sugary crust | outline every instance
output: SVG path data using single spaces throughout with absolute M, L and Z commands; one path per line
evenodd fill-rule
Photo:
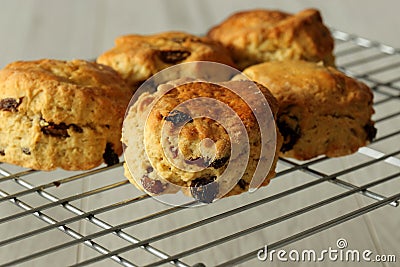
M 317 62 L 322 61 L 327 65 L 334 65 L 334 61 L 333 50 L 334 42 L 329 30 L 323 23 L 321 16 L 318 10 L 312 9 L 307 9 L 295 14 L 290 14 L 273 10 L 258 9 L 235 13 L 219 24 L 210 29 L 207 35 L 212 39 L 218 41 L 228 49 L 239 68 L 243 69 L 251 65 L 267 61 L 293 59 L 300 59 Z
M 254 83 L 247 81 L 232 81 L 216 84 L 201 82 L 184 83 L 175 87 L 158 99 L 159 91 L 151 95 L 147 93 L 140 97 L 138 101 L 130 110 L 124 124 L 123 142 L 127 145 L 126 153 L 132 153 L 133 162 L 129 162 L 130 166 L 136 166 L 143 169 L 142 173 L 135 170 L 137 175 L 163 181 L 167 180 L 173 184 L 182 187 L 185 194 L 190 194 L 188 189 L 194 180 L 213 176 L 220 185 L 220 189 L 224 186 L 224 182 L 219 180 L 227 165 L 216 168 L 210 167 L 194 172 L 184 171 L 170 163 L 171 159 L 163 149 L 163 141 L 165 137 L 161 133 L 164 126 L 168 134 L 173 133 L 169 130 L 172 124 L 167 118 L 171 115 L 171 111 L 182 103 L 186 103 L 190 100 L 204 98 L 216 100 L 231 108 L 234 113 L 239 117 L 243 124 L 247 133 L 250 147 L 249 154 L 250 158 L 248 163 L 237 163 L 236 167 L 239 169 L 243 167 L 244 173 L 241 179 L 241 183 L 236 185 L 229 185 L 233 189 L 224 196 L 236 195 L 247 191 L 260 157 L 261 139 L 260 130 L 255 117 L 247 104 L 231 90 L 242 90 L 247 100 L 251 103 L 261 103 L 259 95 L 246 94 L 247 87 Z M 201 155 L 197 149 L 202 140 L 209 138 L 214 141 L 216 158 L 221 159 L 231 157 L 231 145 L 240 146 L 243 138 L 243 133 L 237 136 L 229 136 L 225 129 L 216 121 L 203 117 L 196 117 L 190 120 L 179 132 L 179 148 L 186 160 L 199 159 Z M 262 185 L 267 185 L 269 181 L 275 174 L 275 168 L 278 157 L 278 152 L 282 143 L 282 138 L 277 130 L 276 135 L 276 146 L 267 148 L 272 150 L 274 154 L 272 166 Z M 184 106 L 177 109 L 187 114 L 205 114 L 210 108 L 210 103 L 197 102 L 199 103 L 191 103 L 188 108 Z M 277 102 L 268 90 L 263 85 L 257 85 L 268 102 L 273 116 L 277 114 Z M 134 156 L 134 151 L 144 151 L 146 148 L 147 155 L 146 164 L 137 163 L 144 160 L 138 155 Z M 226 109 L 214 110 L 218 118 L 230 118 Z M 126 165 L 125 174 L 134 185 L 143 191 L 143 186 L 134 181 Z M 145 139 L 141 143 L 128 138 L 133 132 Z M 143 113 L 150 105 L 151 107 L 146 123 L 143 123 Z M 225 123 L 231 123 L 229 128 L 236 129 L 237 125 L 233 120 L 229 119 Z M 272 126 L 276 130 L 274 118 L 273 120 L 260 122 Z M 136 130 L 144 126 L 144 134 L 142 129 L 140 133 Z M 255 109 L 261 109 L 261 107 L 256 105 Z M 173 148 L 166 146 L 166 150 Z M 169 141 L 172 135 L 168 135 Z M 150 168 L 150 172 L 145 171 Z
M 252 66 L 244 70 L 244 74 L 267 87 L 277 99 L 279 104 L 278 125 L 284 137 L 287 146 L 283 145 L 283 156 L 292 157 L 302 160 L 306 160 L 324 154 L 330 157 L 342 156 L 355 152 L 358 148 L 367 144 L 375 133 L 371 117 L 374 112 L 372 105 L 373 94 L 365 84 L 349 77 L 332 67 L 325 67 L 321 64 L 302 61 L 286 61 L 284 62 L 268 62 Z
M 114 69 L 132 86 L 136 87 L 141 83 L 150 77 L 163 69 L 179 63 L 198 61 L 209 61 L 222 63 L 231 66 L 235 66 L 227 50 L 222 46 L 216 42 L 206 37 L 199 37 L 183 32 L 165 32 L 152 35 L 130 35 L 122 36 L 116 39 L 114 48 L 104 53 L 98 57 L 97 62 L 103 64 L 110 66 Z
M 106 150 L 114 156 L 122 154 L 122 148 L 120 140 L 120 133 L 125 110 L 130 99 L 132 91 L 117 73 L 109 67 L 81 60 L 64 61 L 44 59 L 35 61 L 22 61 L 11 63 L 0 71 L 0 92 L 2 105 L 0 109 L 0 150 L 5 155 L 0 155 L 0 161 L 43 170 L 51 170 L 58 167 L 69 170 L 88 169 L 95 167 L 101 163 Z M 6 108 L 14 103 L 14 108 Z M 15 101 L 19 102 L 16 106 Z

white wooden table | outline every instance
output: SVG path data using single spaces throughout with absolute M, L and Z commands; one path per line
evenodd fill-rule
M 92 59 L 113 46 L 114 37 L 131 33 L 153 33 L 170 30 L 180 30 L 198 34 L 204 34 L 209 27 L 221 21 L 234 11 L 259 7 L 296 12 L 308 7 L 319 8 L 327 25 L 340 30 L 383 43 L 400 49 L 400 2 L 395 0 L 376 1 L 372 0 L 340 1 L 286 1 L 196 0 L 148 0 L 144 1 L 110 0 L 63 1 L 59 0 L 0 0 L 0 68 L 13 61 L 46 58 L 69 59 L 75 58 Z M 336 247 L 337 238 L 345 238 L 352 249 L 368 249 L 377 254 L 395 254 L 400 262 L 400 209 L 386 206 L 379 209 L 289 245 L 286 249 L 319 249 Z M 253 248 L 252 243 L 270 243 L 284 236 L 292 235 L 304 229 L 304 225 L 312 226 L 344 214 L 371 201 L 363 196 L 357 194 L 341 200 L 339 205 L 327 206 L 290 222 L 276 225 L 268 233 L 262 232 L 240 242 L 232 242 L 203 254 L 191 255 L 190 263 L 201 262 L 216 264 L 241 255 Z M 238 227 L 251 226 L 263 220 L 263 216 L 281 216 L 283 211 L 290 212 L 321 199 L 343 192 L 343 190 L 329 184 L 320 186 L 301 195 L 294 195 L 283 202 L 274 202 L 229 221 L 218 222 L 210 229 L 194 232 L 189 239 L 206 241 L 221 233 L 230 233 Z M 33 252 L 65 241 L 65 234 L 53 229 L 54 234 L 34 237 L 29 243 L 18 243 L 0 248 L 0 264 L 25 256 Z M 68 248 L 21 265 L 24 266 L 67 266 L 100 254 L 83 245 Z M 115 181 L 121 181 L 122 173 L 120 169 L 103 178 L 78 181 L 51 191 L 61 198 L 87 191 L 111 182 L 113 177 L 120 177 Z M 110 199 L 125 199 L 140 194 L 133 187 L 125 186 L 120 191 L 114 190 L 108 195 L 95 195 L 90 198 L 77 201 L 75 205 L 85 211 L 110 204 Z M 47 225 L 31 216 L 0 225 L 0 242 L 15 235 Z M 270 196 L 297 185 L 310 181 L 309 175 L 294 174 L 289 178 L 277 179 L 254 198 Z M 113 225 L 130 220 L 131 216 L 139 217 L 152 207 L 141 205 L 116 213 L 104 214 L 101 219 Z M 150 224 L 141 227 L 142 238 L 177 226 L 188 218 L 180 218 L 178 213 L 165 219 L 165 224 L 154 230 Z M 396 165 L 388 165 L 387 169 L 369 169 L 356 172 L 347 178 L 355 182 L 368 182 L 368 177 L 384 175 L 390 171 L 396 171 Z M 364 161 L 369 157 L 361 155 L 346 160 L 332 160 L 320 166 L 331 173 L 352 165 L 355 160 Z M 0 218 L 14 214 L 22 210 L 4 201 L 0 206 Z M 84 236 L 96 231 L 85 222 L 77 222 L 71 227 Z M 31 177 L 30 181 L 37 185 L 46 183 L 53 173 L 42 173 L 36 177 Z M 189 212 L 191 219 L 202 218 L 207 214 L 207 208 L 199 208 Z M 190 248 L 191 244 L 175 239 L 173 245 L 175 251 L 182 251 Z M 391 145 L 384 145 L 375 149 L 392 151 L 399 148 L 400 141 L 398 136 Z M 237 205 L 250 202 L 253 196 L 246 195 L 228 200 Z M 382 192 L 400 192 L 400 181 L 386 188 L 382 187 Z M 378 112 L 389 114 L 400 110 L 399 106 L 391 105 Z M 114 266 L 111 260 L 99 261 L 95 266 Z M 267 265 L 255 259 L 243 266 Z M 226 200 L 216 204 L 216 210 L 224 211 Z M 346 263 L 324 262 L 329 266 L 346 266 Z M 49 213 L 56 217 L 61 216 L 56 209 L 50 209 Z M 33 198 L 26 200 L 35 205 L 44 204 Z M 382 131 L 388 131 L 396 125 L 383 125 Z M 70 173 L 58 172 L 59 178 L 68 177 Z M 375 263 L 375 266 L 396 266 L 389 263 Z M 103 239 L 105 246 L 111 246 L 114 241 Z M 168 251 L 170 245 L 162 243 L 158 245 Z M 393 120 L 399 129 L 400 121 L 398 116 Z M 319 263 L 302 263 L 306 266 L 319 266 Z M 274 266 L 285 266 L 283 262 L 275 261 Z M 349 266 L 362 265 L 350 262 Z M 5 189 L 0 182 L 0 189 Z

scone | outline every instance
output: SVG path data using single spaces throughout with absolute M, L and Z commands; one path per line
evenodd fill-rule
M 83 170 L 93 168 L 104 162 L 110 165 L 118 162 L 118 157 L 122 152 L 121 135 L 122 123 L 126 109 L 132 94 L 131 90 L 120 76 L 109 67 L 81 60 L 64 61 L 44 59 L 35 61 L 22 61 L 11 63 L 0 71 L 0 162 L 5 162 L 39 170 L 52 170 L 59 167 L 68 170 Z
M 374 112 L 372 105 L 373 95 L 369 87 L 361 82 L 349 77 L 332 67 L 325 67 L 321 64 L 303 61 L 285 61 L 283 62 L 267 62 L 252 66 L 244 70 L 244 74 L 267 87 L 277 99 L 279 104 L 278 127 L 284 138 L 284 143 L 281 149 L 283 156 L 295 158 L 301 160 L 307 160 L 320 155 L 331 157 L 341 156 L 353 153 L 373 139 L 377 133 L 371 117 Z
M 114 48 L 104 53 L 98 57 L 97 62 L 111 67 L 117 71 L 128 83 L 131 87 L 137 87 L 144 81 L 165 68 L 181 63 L 197 61 L 209 61 L 221 63 L 231 66 L 235 66 L 227 50 L 218 43 L 206 37 L 199 37 L 183 32 L 164 32 L 152 35 L 130 35 L 122 36 L 116 39 Z
M 123 142 L 126 146 L 125 153 L 125 175 L 137 187 L 152 195 L 157 195 L 182 191 L 200 202 L 209 203 L 216 199 L 248 191 L 253 186 L 265 186 L 275 174 L 275 168 L 282 139 L 275 125 L 274 117 L 277 111 L 277 102 L 266 88 L 249 81 L 232 81 L 217 83 L 209 83 L 201 81 L 185 81 L 179 80 L 160 85 L 155 93 L 143 93 L 129 111 L 123 126 Z M 262 108 L 262 97 L 270 108 L 270 119 L 261 119 L 261 123 L 269 130 L 267 136 L 261 136 L 255 113 Z M 270 167 L 258 181 L 252 180 L 258 164 L 258 168 Z M 256 87 L 259 93 L 249 90 L 251 86 Z M 235 92 L 242 92 L 242 99 Z M 253 105 L 256 111 L 252 110 L 248 104 Z
M 327 65 L 334 65 L 334 57 L 332 53 L 334 45 L 333 39 L 328 28 L 324 25 L 319 11 L 312 9 L 304 10 L 296 14 L 290 14 L 280 11 L 259 9 L 235 13 L 219 24 L 210 29 L 208 33 L 208 37 L 221 43 L 229 50 L 236 64 L 241 70 L 251 65 L 268 61 L 292 59 L 298 59 L 316 62 L 322 61 Z

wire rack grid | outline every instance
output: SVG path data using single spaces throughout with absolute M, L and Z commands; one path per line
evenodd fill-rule
M 322 157 L 304 162 L 288 159 L 279 159 L 276 176 L 269 186 L 258 190 L 254 193 L 223 199 L 206 207 L 187 208 L 166 206 L 133 188 L 123 176 L 122 163 L 109 167 L 102 166 L 93 170 L 82 172 L 68 172 L 60 170 L 46 173 L 0 163 L 0 266 L 42 266 L 46 263 L 55 262 L 60 266 L 67 265 L 82 266 L 92 264 L 106 264 L 103 266 L 156 266 L 163 265 L 188 266 L 230 266 L 255 261 L 258 251 L 264 247 L 266 235 L 268 239 L 268 248 L 277 249 L 314 236 L 321 238 L 317 233 L 328 234 L 333 227 L 379 209 L 384 211 L 385 220 L 391 221 L 390 213 L 398 212 L 400 196 L 400 108 L 400 51 L 394 48 L 337 30 L 331 30 L 336 42 L 335 51 L 338 66 L 344 72 L 368 84 L 374 90 L 374 117 L 378 131 L 377 137 L 369 146 L 362 148 L 355 154 L 339 158 Z M 318 212 L 335 210 L 339 207 L 342 211 L 331 216 L 320 216 Z M 279 228 L 292 229 L 279 236 Z M 292 206 L 289 210 L 281 207 L 290 202 Z M 352 206 L 343 201 L 350 198 Z M 60 262 L 64 255 L 68 255 L 67 260 Z M 272 193 L 269 187 L 277 187 Z M 246 246 L 236 246 L 245 242 Z

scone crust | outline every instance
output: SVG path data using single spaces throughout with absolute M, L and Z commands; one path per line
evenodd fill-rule
M 132 91 L 118 74 L 109 67 L 91 62 L 80 60 L 63 61 L 59 60 L 44 59 L 33 61 L 19 61 L 10 64 L 0 71 L 0 100 L 3 104 L 14 99 L 19 102 L 14 109 L 0 108 L 0 119 L 2 123 L 0 127 L 0 149 L 3 153 L 0 157 L 0 161 L 40 170 L 51 170 L 58 167 L 68 170 L 90 169 L 103 162 L 103 155 L 113 157 L 122 153 L 122 146 L 120 140 L 122 122 Z M 104 155 L 106 150 L 113 155 Z
M 179 63 L 198 61 L 209 61 L 221 63 L 234 67 L 235 66 L 227 50 L 218 43 L 206 37 L 200 37 L 183 32 L 172 31 L 149 35 L 129 35 L 118 37 L 115 41 L 115 46 L 98 57 L 97 62 L 106 65 L 110 66 L 118 72 L 131 86 L 136 87 L 156 73 L 166 68 Z
M 306 160 L 321 155 L 332 157 L 341 156 L 353 153 L 373 139 L 376 132 L 371 116 L 374 112 L 372 105 L 373 95 L 369 87 L 363 83 L 347 76 L 333 67 L 325 67 L 321 64 L 302 61 L 286 61 L 284 62 L 268 62 L 252 66 L 244 70 L 245 75 L 269 88 L 272 93 L 277 99 L 279 104 L 278 125 L 282 134 L 285 138 L 285 143 L 282 147 L 283 156 Z
M 146 164 L 152 164 L 151 169 L 148 165 L 141 167 L 137 162 L 129 163 L 143 169 L 142 173 L 138 172 L 142 179 L 149 178 L 162 181 L 165 179 L 172 184 L 189 189 L 193 182 L 199 179 L 207 179 L 215 176 L 216 182 L 227 166 L 223 164 L 215 168 L 209 167 L 197 172 L 186 172 L 179 169 L 170 164 L 162 148 L 162 141 L 161 130 L 164 122 L 169 128 L 167 119 L 173 109 L 179 104 L 192 99 L 205 98 L 211 98 L 222 102 L 229 106 L 239 116 L 245 127 L 248 135 L 250 146 L 250 156 L 248 165 L 244 166 L 245 172 L 239 183 L 232 188 L 224 197 L 238 194 L 248 191 L 250 183 L 260 156 L 261 142 L 261 136 L 256 119 L 247 104 L 225 86 L 241 88 L 245 90 L 250 81 L 233 81 L 225 83 L 215 84 L 197 82 L 180 85 L 170 91 L 156 102 L 154 101 L 146 123 L 141 125 L 145 127 L 143 144 L 134 144 L 123 135 L 124 142 L 127 146 L 125 153 L 132 153 L 129 145 L 141 146 L 146 149 L 149 160 Z M 187 160 L 202 160 L 195 149 L 201 140 L 208 138 L 215 142 L 216 150 L 216 158 L 221 159 L 230 158 L 230 142 L 229 137 L 221 125 L 207 118 L 195 118 L 185 125 L 179 135 L 179 147 Z M 130 125 L 139 125 L 144 118 L 136 119 L 145 108 L 156 99 L 157 92 L 151 95 L 145 93 L 131 109 L 125 122 Z M 276 143 L 272 165 L 270 170 L 262 184 L 263 187 L 268 184 L 270 180 L 275 174 L 275 168 L 278 157 L 278 152 L 282 143 L 282 138 L 277 130 L 276 135 Z M 264 86 L 258 84 L 259 88 L 268 101 L 272 113 L 275 118 L 278 108 L 276 100 Z M 125 174 L 134 185 L 143 191 L 143 185 L 134 180 L 126 165 Z M 201 113 L 203 108 L 208 110 L 209 106 L 200 104 L 191 106 Z M 266 123 L 271 124 L 276 129 L 274 120 Z M 191 193 L 187 190 L 182 189 L 186 195 Z M 134 147 L 135 152 L 141 150 Z M 220 116 L 225 116 L 221 110 Z M 167 193 L 169 188 L 165 188 Z
M 334 65 L 334 59 L 333 52 L 334 42 L 329 30 L 324 24 L 319 11 L 315 9 L 307 9 L 295 14 L 291 14 L 274 10 L 257 9 L 235 13 L 219 24 L 210 29 L 207 35 L 212 39 L 217 41 L 224 45 L 230 52 L 235 62 L 240 69 L 262 62 L 277 60 L 298 59 L 317 62 L 322 61 L 327 65 Z

